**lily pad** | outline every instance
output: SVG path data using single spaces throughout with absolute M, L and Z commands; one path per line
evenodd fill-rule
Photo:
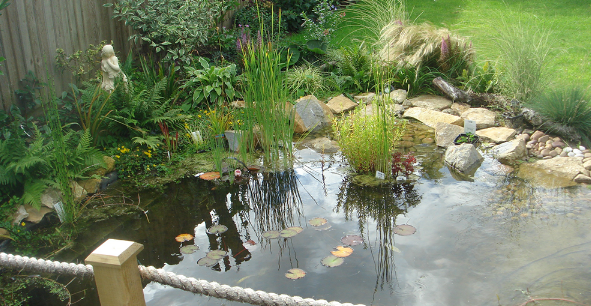
M 265 238 L 270 239 L 275 239 L 280 237 L 280 232 L 278 231 L 265 231 L 267 232 L 263 232 L 262 236 Z
M 341 238 L 341 242 L 346 245 L 353 246 L 363 243 L 363 239 L 361 236 L 357 235 L 347 235 Z
M 335 267 L 341 265 L 344 261 L 344 259 L 333 255 L 330 255 L 321 260 L 322 265 L 326 266 L 327 267 Z
M 394 233 L 403 236 L 405 236 L 414 234 L 416 232 L 416 228 L 410 225 L 406 224 L 401 224 L 403 225 L 397 225 L 393 230 Z
M 301 233 L 303 230 L 303 228 L 298 226 L 293 226 L 295 227 L 289 227 L 285 229 L 292 230 L 293 230 L 297 232 L 297 234 Z
M 180 248 L 180 252 L 183 254 L 191 254 L 200 249 L 198 248 L 200 247 L 193 245 L 188 245 Z
M 309 224 L 315 227 L 321 226 L 327 223 L 327 220 L 325 218 L 321 218 L 317 217 L 310 220 L 309 219 Z
M 280 232 L 280 236 L 284 238 L 290 238 L 298 234 L 298 232 L 294 230 L 290 229 L 285 229 Z
M 215 250 L 208 252 L 206 255 L 206 257 L 213 259 L 218 260 L 222 258 L 227 255 L 227 252 L 222 250 Z
M 295 280 L 296 279 L 303 278 L 306 274 L 307 273 L 303 270 L 298 268 L 295 268 L 288 270 L 286 274 L 285 275 L 287 278 Z
M 352 254 L 353 250 L 352 248 L 348 247 L 341 246 L 337 246 L 336 249 L 338 250 L 334 251 L 331 251 L 331 254 L 337 257 L 338 257 L 342 258 L 347 257 Z
M 228 229 L 228 227 L 224 225 L 221 225 L 217 224 L 219 225 L 214 225 L 209 228 L 207 232 L 210 234 L 221 234 L 227 231 Z
M 218 261 L 217 259 L 213 259 L 209 257 L 206 256 L 198 260 L 197 263 L 200 266 L 204 266 L 209 267 L 213 266 L 218 263 Z
M 192 235 L 188 234 L 180 234 L 174 239 L 178 242 L 182 242 L 189 241 L 195 238 Z
M 220 173 L 218 172 L 206 172 L 199 176 L 201 179 L 206 180 L 214 180 L 220 178 Z

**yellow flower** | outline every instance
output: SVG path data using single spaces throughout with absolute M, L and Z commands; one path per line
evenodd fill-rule
M 115 157 L 119 159 L 121 157 L 119 155 L 115 155 Z
M 203 116 L 199 115 L 197 116 L 200 118 Z
M 23 223 L 22 221 L 21 226 L 25 226 L 26 225 L 24 221 Z

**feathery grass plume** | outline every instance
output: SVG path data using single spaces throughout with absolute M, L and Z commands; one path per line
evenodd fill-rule
M 405 0 L 362 0 L 351 7 L 347 13 L 351 16 L 350 20 L 351 26 L 349 27 L 356 28 L 349 32 L 351 34 L 360 31 L 364 32 L 366 39 L 371 44 L 378 43 L 385 27 L 393 22 L 408 23 L 409 17 L 405 7 Z
M 569 88 L 554 90 L 538 96 L 532 99 L 527 105 L 548 119 L 563 126 L 549 125 L 545 124 L 547 129 L 551 132 L 556 132 L 561 135 L 565 135 L 572 134 L 573 131 L 579 135 L 588 146 L 590 144 L 591 124 L 591 93 L 579 86 L 574 86 Z M 568 131 L 560 131 L 565 128 Z
M 436 69 L 453 77 L 460 73 L 472 63 L 474 55 L 474 51 L 470 42 L 465 38 L 455 35 L 445 28 L 438 28 L 433 25 L 426 23 L 416 25 L 412 24 L 408 24 L 398 21 L 394 21 L 384 27 L 381 32 L 380 41 L 381 50 L 378 54 L 383 61 L 396 63 L 400 67 L 415 67 L 428 66 Z
M 546 60 L 551 49 L 549 40 L 550 32 L 537 24 L 521 22 L 521 18 L 517 23 L 508 21 L 506 16 L 500 16 L 495 24 L 493 25 L 495 33 L 493 40 L 499 53 L 499 64 L 500 80 L 505 94 L 513 97 L 525 103 L 541 93 L 547 82 L 544 70 L 546 65 Z

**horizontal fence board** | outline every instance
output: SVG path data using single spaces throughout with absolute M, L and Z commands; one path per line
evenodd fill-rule
M 17 103 L 14 93 L 19 87 L 20 80 L 30 71 L 44 83 L 50 77 L 54 86 L 54 91 L 58 94 L 69 88 L 68 84 L 74 81 L 70 71 L 62 72 L 57 69 L 55 60 L 57 47 L 63 49 L 67 55 L 79 50 L 85 51 L 90 44 L 97 45 L 102 41 L 113 41 L 115 49 L 119 57 L 124 59 L 131 48 L 131 42 L 127 41 L 133 30 L 122 22 L 111 18 L 113 9 L 104 7 L 105 3 L 113 2 L 113 0 L 53 0 L 49 1 L 31 0 L 14 1 L 5 9 L 1 11 L 0 22 L 0 55 L 7 60 L 1 63 L 0 70 L 5 74 L 0 77 L 0 100 L 2 108 L 7 111 L 11 105 Z M 98 68 L 101 62 L 96 62 Z

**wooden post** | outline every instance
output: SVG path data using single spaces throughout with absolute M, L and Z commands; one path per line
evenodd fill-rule
M 135 242 L 115 239 L 109 239 L 92 252 L 85 260 L 86 264 L 89 264 L 93 266 L 95 280 L 98 291 L 100 302 L 102 306 L 146 306 L 137 263 L 137 254 L 143 249 L 143 245 Z

